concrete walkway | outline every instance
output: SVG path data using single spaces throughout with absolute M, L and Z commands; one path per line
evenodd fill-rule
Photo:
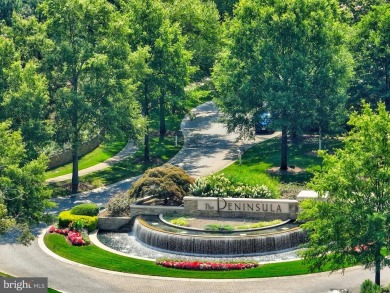
M 354 292 L 358 292 L 359 285 L 367 278 L 373 280 L 375 274 L 359 267 L 347 269 L 344 275 L 337 273 L 332 274 L 324 273 L 290 277 L 232 280 L 212 280 L 178 279 L 144 276 L 105 271 L 62 260 L 58 257 L 54 257 L 40 249 L 37 240 L 27 247 L 14 243 L 13 239 L 2 236 L 0 240 L 0 271 L 19 277 L 31 276 L 40 277 L 48 277 L 50 287 L 66 292 L 79 293 L 86 292 L 97 293 L 116 292 L 121 293 L 128 292 L 141 293 L 168 292 L 172 293 L 195 292 L 279 292 L 326 293 L 331 288 L 348 288 Z M 185 119 L 182 124 L 185 141 L 184 147 L 179 154 L 172 159 L 171 163 L 180 165 L 195 176 L 204 175 L 218 170 L 230 164 L 237 159 L 237 150 L 250 147 L 255 141 L 251 141 L 244 143 L 236 143 L 236 135 L 228 135 L 223 125 L 218 122 L 218 111 L 212 103 L 207 103 L 194 110 L 195 119 Z M 81 202 L 89 201 L 104 205 L 111 195 L 128 189 L 136 178 L 132 178 L 103 188 L 57 200 L 60 210 L 68 208 Z M 382 272 L 383 284 L 390 283 L 390 270 L 385 268 Z M 261 141 L 272 136 L 260 136 L 257 141 Z M 37 229 L 38 235 L 41 229 Z
M 79 176 L 83 176 L 93 172 L 99 171 L 107 168 L 129 157 L 135 153 L 138 149 L 135 145 L 134 147 L 134 143 L 133 141 L 129 141 L 125 147 L 118 153 L 112 157 L 100 163 L 90 167 L 80 170 L 79 171 Z M 52 178 L 46 180 L 46 182 L 59 182 L 67 180 L 69 180 L 73 177 L 71 173 Z

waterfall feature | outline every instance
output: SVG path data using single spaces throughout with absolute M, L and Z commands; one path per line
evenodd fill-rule
M 235 255 L 254 254 L 270 252 L 295 248 L 306 241 L 306 235 L 301 229 L 297 228 L 290 229 L 282 232 L 267 233 L 256 235 L 246 235 L 234 236 L 230 235 L 218 236 L 192 235 L 184 235 L 161 230 L 148 225 L 137 218 L 134 223 L 133 230 L 134 235 L 142 242 L 153 247 L 159 248 L 164 250 L 185 253 L 209 255 Z

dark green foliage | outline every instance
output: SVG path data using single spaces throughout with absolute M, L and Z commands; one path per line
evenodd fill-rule
M 237 0 L 214 0 L 215 3 L 222 19 L 226 18 L 227 15 L 228 17 L 233 15 L 234 6 L 240 1 Z
M 381 289 L 380 286 L 377 285 L 372 282 L 371 280 L 367 279 L 362 283 L 362 284 L 360 288 L 360 293 L 381 293 Z
M 58 226 L 62 228 L 64 228 L 69 227 L 69 226 L 72 222 L 81 221 L 83 222 L 85 228 L 90 232 L 94 231 L 96 229 L 97 225 L 98 218 L 95 216 L 92 217 L 88 216 L 73 215 L 72 216 L 71 211 L 67 210 L 68 211 L 63 211 L 59 214 L 58 219 Z
M 194 182 L 193 178 L 186 174 L 184 170 L 178 167 L 168 164 L 162 166 L 147 170 L 141 179 L 135 182 L 129 192 L 130 197 L 139 198 L 150 196 L 154 196 L 158 198 L 163 199 L 165 204 L 176 205 L 180 205 L 184 196 L 186 195 L 189 190 L 190 185 Z
M 0 0 L 0 20 L 4 20 L 8 25 L 11 24 L 12 13 L 18 10 L 21 6 L 21 0 Z
M 179 23 L 182 28 L 182 34 L 187 37 L 187 41 L 185 47 L 192 52 L 192 57 L 191 64 L 201 70 L 196 73 L 194 80 L 198 80 L 199 77 L 204 76 L 209 76 L 218 51 L 220 48 L 220 32 L 221 32 L 219 20 L 220 17 L 216 6 L 212 1 L 192 0 L 174 0 L 168 8 L 170 21 Z
M 355 107 L 360 103 L 362 99 L 374 106 L 380 101 L 384 101 L 388 109 L 390 109 L 390 40 L 389 36 L 390 32 L 390 4 L 386 4 L 375 7 L 354 26 L 354 34 L 351 43 L 352 50 L 356 64 L 355 72 L 355 78 L 350 89 L 351 97 L 349 104 Z
M 96 204 L 92 203 L 88 203 L 86 204 L 82 204 L 75 206 L 71 209 L 70 214 L 75 215 L 95 216 L 97 216 L 99 212 L 99 208 Z

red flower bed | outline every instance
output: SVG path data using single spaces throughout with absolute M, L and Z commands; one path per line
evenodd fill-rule
M 76 245 L 79 246 L 85 244 L 85 243 L 80 232 L 72 230 L 67 229 L 69 228 L 64 229 L 60 229 L 53 226 L 52 226 L 48 229 L 49 233 L 55 233 L 63 235 L 68 237 L 68 238 L 72 244 L 72 245 Z
M 228 263 L 211 262 L 193 261 L 186 261 L 164 260 L 159 260 L 155 263 L 164 267 L 181 269 L 196 270 L 239 270 L 253 268 L 258 267 L 258 264 L 253 262 L 240 262 L 234 263 L 236 262 Z

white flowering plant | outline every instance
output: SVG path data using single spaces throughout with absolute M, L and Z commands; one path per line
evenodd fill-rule
M 234 183 L 230 180 L 222 173 L 215 175 L 213 174 L 209 176 L 205 177 L 201 177 L 197 178 L 195 182 L 191 184 L 189 192 L 191 196 L 208 197 L 223 197 L 246 198 L 273 198 L 274 196 L 270 190 L 266 185 L 262 184 L 250 185 L 239 183 Z

